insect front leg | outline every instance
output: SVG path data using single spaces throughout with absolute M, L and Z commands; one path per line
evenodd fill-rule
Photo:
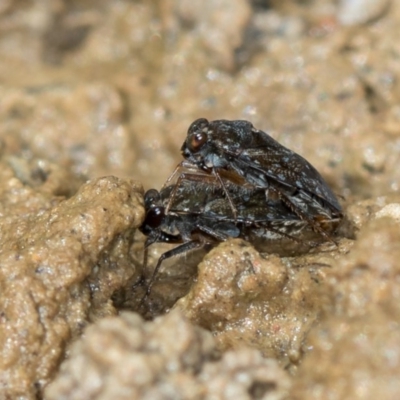
M 215 177 L 204 173 L 200 171 L 201 172 L 185 172 L 181 173 L 177 180 L 173 190 L 168 200 L 167 205 L 165 209 L 165 214 L 168 214 L 171 209 L 173 205 L 174 200 L 179 189 L 182 181 L 200 182 L 205 183 L 203 182 L 208 181 L 214 183 L 216 179 Z
M 198 170 L 197 166 L 187 160 L 183 160 L 177 165 L 172 173 L 167 179 L 163 185 L 160 191 L 162 191 L 166 187 L 168 183 L 170 183 L 175 176 L 183 169 L 185 169 L 192 170 L 194 174 Z

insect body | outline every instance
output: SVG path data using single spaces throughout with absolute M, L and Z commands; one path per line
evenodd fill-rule
M 207 246 L 212 246 L 231 238 L 241 238 L 250 242 L 260 251 L 289 255 L 306 251 L 322 237 L 315 233 L 310 224 L 303 220 L 279 199 L 266 199 L 264 189 L 250 188 L 240 186 L 224 180 L 224 187 L 207 179 L 197 181 L 183 180 L 178 188 L 174 185 L 170 185 L 159 192 L 153 188 L 145 193 L 146 218 L 140 229 L 147 237 L 145 248 L 156 242 L 174 243 L 178 245 L 160 256 L 147 287 L 146 297 L 148 296 L 155 278 L 163 261 L 174 256 Z M 332 233 L 337 227 L 339 219 L 332 219 L 323 226 L 326 231 Z M 230 205 L 225 196 L 226 189 L 236 207 L 236 214 L 234 217 Z M 171 193 L 175 194 L 171 205 Z M 169 211 L 165 212 L 168 205 Z
M 188 131 L 187 137 L 181 149 L 184 158 L 204 171 L 218 176 L 223 169 L 233 171 L 256 188 L 265 189 L 267 199 L 270 192 L 276 192 L 281 199 L 299 218 L 308 222 L 312 227 L 326 238 L 330 239 L 323 227 L 326 221 L 342 217 L 341 206 L 333 193 L 325 181 L 314 167 L 305 159 L 291 150 L 284 147 L 263 131 L 255 129 L 250 122 L 241 120 L 232 121 L 226 120 L 218 120 L 210 122 L 204 118 L 200 118 L 192 123 Z

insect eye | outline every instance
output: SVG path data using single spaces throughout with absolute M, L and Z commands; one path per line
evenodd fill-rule
M 154 189 L 150 189 L 145 193 L 144 198 L 145 207 L 146 209 L 153 205 L 158 201 L 160 200 L 160 195 L 158 191 Z
M 164 210 L 165 212 L 164 207 L 153 207 L 148 211 L 146 216 L 145 225 L 146 225 L 152 228 L 156 228 L 160 226 L 165 215 Z
M 195 133 L 191 138 L 190 143 L 188 147 L 189 147 L 191 151 L 197 151 L 206 143 L 207 139 L 208 138 L 206 133 L 204 132 L 197 132 L 199 133 Z

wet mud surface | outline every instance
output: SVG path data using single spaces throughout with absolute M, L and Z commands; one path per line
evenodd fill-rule
M 400 22 L 400 5 L 391 0 L 291 1 L 206 1 L 199 6 L 191 1 L 69 1 L 39 2 L 20 0 L 0 4 L 0 390 L 1 399 L 225 399 L 360 399 L 395 398 L 399 392 L 400 206 L 400 111 L 398 27 Z M 318 169 L 341 200 L 347 218 L 335 245 L 323 243 L 305 254 L 288 257 L 259 252 L 243 240 L 230 240 L 209 251 L 166 261 L 145 305 L 139 304 L 145 289 L 141 283 L 144 238 L 137 230 L 144 218 L 143 189 L 160 188 L 181 159 L 179 151 L 191 122 L 200 117 L 212 119 L 246 119 L 310 161 Z M 147 277 L 159 256 L 169 247 L 161 244 L 150 247 Z

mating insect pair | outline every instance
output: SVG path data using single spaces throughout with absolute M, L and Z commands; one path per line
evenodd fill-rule
M 220 120 L 209 122 L 205 119 L 197 119 L 189 128 L 187 137 L 181 149 L 185 160 L 179 165 L 167 183 L 179 172 L 181 173 L 175 184 L 166 187 L 159 192 L 153 189 L 146 192 L 145 197 L 146 218 L 140 230 L 147 236 L 146 247 L 157 242 L 175 243 L 180 245 L 160 256 L 147 288 L 146 298 L 150 292 L 155 277 L 163 261 L 168 258 L 208 245 L 212 245 L 232 237 L 240 237 L 252 243 L 258 250 L 283 254 L 309 249 L 313 242 L 331 239 L 342 218 L 341 208 L 335 196 L 316 169 L 302 157 L 281 145 L 265 133 L 254 128 L 250 122 Z M 191 172 L 182 174 L 182 167 L 188 167 Z

